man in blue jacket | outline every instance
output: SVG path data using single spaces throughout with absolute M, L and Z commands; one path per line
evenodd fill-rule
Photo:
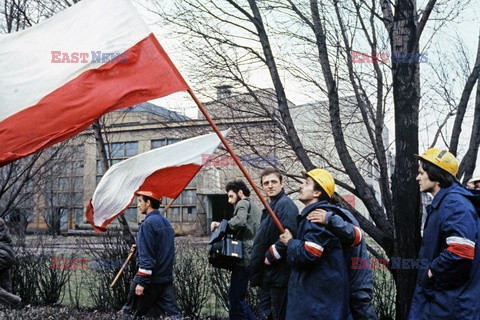
M 291 267 L 287 263 L 285 255 L 281 256 L 279 253 L 284 245 L 279 239 L 280 232 L 266 209 L 263 209 L 260 226 L 255 237 L 251 255 L 250 272 L 250 286 L 261 286 L 260 296 L 260 300 L 258 304 L 258 320 L 276 319 L 284 319 L 287 299 L 287 289 Z M 298 208 L 293 202 L 285 193 L 283 179 L 280 173 L 275 168 L 270 168 L 263 171 L 260 178 L 261 185 L 269 200 L 269 205 L 276 215 L 283 227 L 289 229 L 294 236 L 296 234 L 297 222 L 297 218 L 299 214 Z
M 427 214 L 419 257 L 420 261 L 428 261 L 428 267 L 418 271 L 416 286 L 409 315 L 410 320 L 434 319 L 438 320 L 445 319 L 451 320 L 458 319 L 480 319 L 480 270 L 479 219 L 476 211 L 470 199 L 474 200 L 472 193 L 458 183 L 455 177 L 458 171 L 458 162 L 450 152 L 432 147 L 418 157 L 420 162 L 417 179 L 420 191 L 431 193 L 434 197 L 431 203 L 427 208 Z
M 293 268 L 291 272 L 288 288 L 288 297 L 286 319 L 311 319 L 352 320 L 349 305 L 349 278 L 346 259 L 344 255 L 341 241 L 330 232 L 325 226 L 311 222 L 307 218 L 311 212 L 327 204 L 334 192 L 335 185 L 332 176 L 324 169 L 315 169 L 304 174 L 305 180 L 300 189 L 300 200 L 305 206 L 300 215 L 296 239 L 293 239 L 292 235 L 287 228 L 280 238 L 287 248 L 287 261 Z
M 174 278 L 173 273 L 174 258 L 175 254 L 174 241 L 174 231 L 169 221 L 158 210 L 161 203 L 161 197 L 150 191 L 139 190 L 135 193 L 138 197 L 138 202 L 137 206 L 141 213 L 147 215 L 139 229 L 137 237 L 137 259 L 138 271 L 132 282 L 126 304 L 122 309 L 124 314 L 134 316 L 135 318 L 147 315 L 150 316 L 166 316 L 172 319 L 180 319 L 180 314 L 176 300 L 173 282 Z
M 342 242 L 344 251 L 347 257 L 350 287 L 350 301 L 349 306 L 354 320 L 377 320 L 376 312 L 372 302 L 373 296 L 373 274 L 371 268 L 359 266 L 356 262 L 361 261 L 363 265 L 370 266 L 370 261 L 365 241 L 363 238 L 358 222 L 352 214 L 348 211 L 332 204 L 325 204 L 308 215 L 307 219 L 313 222 L 322 224 Z

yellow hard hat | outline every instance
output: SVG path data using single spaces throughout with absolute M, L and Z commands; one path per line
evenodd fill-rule
M 323 169 L 314 169 L 308 172 L 302 172 L 302 174 L 305 178 L 310 177 L 319 184 L 322 188 L 327 194 L 330 199 L 334 193 L 335 189 L 335 183 L 333 178 L 331 174 L 327 171 Z
M 458 163 L 454 155 L 448 151 L 437 148 L 431 148 L 427 150 L 421 155 L 415 155 L 420 159 L 424 160 L 446 171 L 455 177 L 457 173 L 459 168 Z

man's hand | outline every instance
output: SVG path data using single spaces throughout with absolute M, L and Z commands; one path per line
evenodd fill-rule
M 433 276 L 433 275 L 430 269 L 428 271 L 428 277 L 430 280 Z
M 135 289 L 135 294 L 139 296 L 144 294 L 144 287 L 138 284 L 137 285 Z
M 265 258 L 264 262 L 266 265 L 270 265 L 271 264 L 267 258 Z
M 283 244 L 288 245 L 288 242 L 293 238 L 291 232 L 287 229 L 285 229 L 285 233 L 284 233 L 280 235 L 280 239 Z
M 211 223 L 211 231 L 213 231 L 216 227 L 220 225 L 220 222 L 214 221 Z
M 316 223 L 324 225 L 326 224 L 326 217 L 327 211 L 319 208 L 310 213 L 307 217 L 308 220 L 314 223 Z

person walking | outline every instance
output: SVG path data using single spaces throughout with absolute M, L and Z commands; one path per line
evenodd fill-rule
M 428 262 L 428 268 L 420 269 L 417 276 L 417 280 L 408 320 L 446 319 L 451 320 L 459 319 L 480 320 L 480 258 L 479 233 L 480 229 L 478 213 L 470 200 L 476 201 L 471 192 L 459 184 L 455 177 L 458 171 L 458 163 L 454 155 L 447 151 L 436 148 L 430 148 L 417 157 L 419 161 L 417 180 L 420 192 L 427 192 L 432 194 L 433 198 L 431 204 L 427 206 L 427 214 L 419 256 L 420 261 Z
M 249 200 L 250 191 L 244 182 L 239 180 L 228 182 L 225 189 L 227 192 L 228 198 L 228 202 L 234 206 L 234 213 L 232 218 L 228 221 L 227 228 L 227 232 L 233 233 L 235 238 L 243 242 L 242 261 L 234 267 L 231 273 L 230 287 L 228 291 L 229 311 L 229 319 L 234 320 L 251 320 L 255 319 L 252 311 L 245 300 L 248 287 L 249 276 L 248 269 L 250 261 L 250 255 L 255 235 L 260 223 L 261 213 L 260 209 L 253 203 Z M 214 220 L 211 224 L 212 231 L 221 223 Z
M 122 307 L 123 315 L 122 319 L 139 318 L 143 316 L 166 317 L 170 319 L 181 319 L 179 309 L 176 300 L 175 291 L 173 283 L 174 279 L 173 269 L 175 252 L 174 241 L 174 230 L 169 220 L 162 215 L 159 210 L 161 198 L 152 191 L 146 190 L 140 190 L 135 193 L 138 197 L 137 206 L 140 212 L 146 216 L 139 229 L 137 237 L 137 260 L 138 270 L 131 284 L 126 304 Z
M 287 228 L 280 238 L 287 248 L 287 261 L 293 267 L 290 276 L 288 287 L 288 298 L 286 314 L 286 319 L 309 319 L 352 320 L 349 305 L 349 277 L 346 258 L 344 254 L 341 241 L 323 225 L 314 223 L 307 219 L 308 215 L 313 211 L 328 203 L 334 192 L 335 184 L 332 176 L 325 170 L 319 168 L 303 173 L 305 180 L 300 188 L 300 200 L 305 206 L 300 215 L 296 239 Z
M 286 259 L 286 255 L 281 256 L 279 253 L 283 250 L 284 244 L 279 240 L 280 232 L 266 209 L 263 209 L 262 214 L 261 223 L 254 240 L 252 251 L 250 267 L 250 286 L 260 286 L 260 297 L 258 307 L 258 319 L 263 320 L 272 319 L 276 320 L 285 318 L 285 314 L 287 299 L 287 289 L 291 268 Z M 271 168 L 262 171 L 260 179 L 261 185 L 269 201 L 269 205 L 277 217 L 284 228 L 288 228 L 294 237 L 296 235 L 297 223 L 297 218 L 299 214 L 298 208 L 286 194 L 284 190 L 283 176 L 275 169 Z

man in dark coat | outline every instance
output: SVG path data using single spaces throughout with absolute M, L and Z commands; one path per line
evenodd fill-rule
M 288 300 L 286 314 L 286 319 L 308 319 L 353 320 L 349 306 L 349 277 L 347 263 L 341 241 L 323 225 L 314 223 L 307 219 L 308 215 L 313 211 L 327 204 L 333 195 L 335 186 L 333 178 L 325 169 L 315 169 L 304 174 L 305 181 L 300 188 L 300 200 L 305 206 L 300 216 L 295 240 L 288 228 L 280 237 L 281 241 L 287 246 L 287 261 L 292 267 L 288 288 Z
M 279 239 L 280 232 L 271 217 L 265 208 L 262 213 L 262 219 L 253 244 L 250 268 L 250 274 L 251 286 L 261 286 L 259 306 L 258 309 L 259 314 L 258 319 L 283 319 L 285 314 L 288 281 L 291 268 L 286 261 L 286 257 L 278 254 L 277 247 L 282 247 L 284 246 Z M 299 213 L 298 209 L 291 199 L 289 199 L 285 193 L 282 175 L 275 169 L 267 169 L 262 172 L 260 180 L 263 189 L 269 200 L 269 204 L 283 226 L 295 233 Z
M 431 193 L 434 197 L 431 204 L 427 206 L 427 214 L 419 256 L 420 261 L 425 262 L 426 266 L 418 271 L 417 282 L 408 319 L 413 320 L 441 319 L 456 320 L 464 319 L 475 320 L 480 319 L 480 241 L 479 237 L 480 225 L 480 220 L 471 200 L 475 200 L 471 192 L 459 184 L 455 177 L 458 171 L 458 163 L 454 156 L 448 151 L 435 148 L 430 148 L 418 157 L 420 161 L 417 178 L 420 191 Z
M 160 196 L 151 191 L 140 190 L 135 193 L 138 197 L 138 202 L 137 206 L 141 213 L 146 215 L 145 219 L 142 223 L 138 232 L 137 239 L 137 257 L 138 271 L 132 282 L 126 304 L 122 307 L 123 313 L 122 319 L 127 319 L 140 317 L 148 315 L 159 317 L 167 316 L 170 319 L 180 319 L 180 314 L 176 299 L 173 281 L 174 279 L 173 269 L 175 252 L 174 241 L 174 230 L 169 220 L 162 215 L 159 210 L 161 200 Z
M 323 205 L 308 215 L 307 219 L 313 222 L 323 225 L 337 237 L 343 245 L 343 249 L 346 256 L 349 275 L 350 291 L 350 309 L 354 320 L 377 320 L 376 312 L 372 302 L 373 296 L 373 274 L 371 269 L 367 267 L 359 267 L 358 261 L 361 261 L 363 265 L 370 265 L 370 261 L 365 241 L 363 238 L 358 222 L 349 211 L 329 203 Z

